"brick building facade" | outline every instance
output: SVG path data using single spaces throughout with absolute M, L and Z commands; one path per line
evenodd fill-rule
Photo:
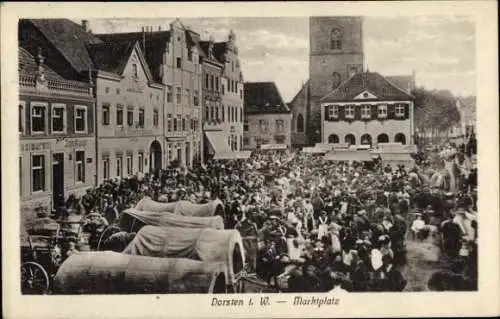
M 39 207 L 49 211 L 60 196 L 67 198 L 70 194 L 81 195 L 95 184 L 94 100 L 90 83 L 66 80 L 46 65 L 42 47 L 34 57 L 27 49 L 19 48 L 19 122 L 20 150 L 19 157 L 21 216 L 22 223 L 34 217 L 34 209 Z

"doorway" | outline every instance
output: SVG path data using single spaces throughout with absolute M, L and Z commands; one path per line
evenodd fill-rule
M 52 183 L 53 205 L 55 209 L 60 204 L 61 198 L 63 201 L 65 197 L 64 190 L 64 153 L 54 153 L 52 163 Z
M 154 172 L 161 169 L 162 167 L 162 152 L 160 143 L 156 140 L 154 141 L 153 141 L 150 147 L 150 172 Z

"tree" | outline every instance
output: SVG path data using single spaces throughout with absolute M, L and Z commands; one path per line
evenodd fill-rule
M 429 90 L 423 87 L 418 87 L 413 90 L 412 94 L 415 96 L 415 125 L 420 131 L 425 132 L 447 131 L 449 129 L 460 121 L 460 114 L 458 109 L 456 106 L 456 97 L 449 91 Z

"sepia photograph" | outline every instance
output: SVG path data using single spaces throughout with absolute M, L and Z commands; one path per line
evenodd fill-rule
M 257 304 L 260 308 L 277 302 L 292 307 L 331 307 L 352 295 L 396 293 L 403 298 L 408 294 L 479 292 L 479 238 L 485 230 L 484 213 L 498 215 L 497 206 L 481 213 L 485 199 L 478 181 L 478 147 L 499 148 L 478 126 L 478 14 L 416 15 L 325 14 L 232 16 L 168 15 L 168 10 L 160 16 L 103 17 L 90 15 L 59 17 L 18 17 L 17 22 L 17 43 L 11 43 L 17 57 L 17 78 L 11 74 L 9 81 L 16 81 L 17 113 L 17 144 L 18 226 L 9 225 L 18 232 L 19 286 L 21 296 L 104 295 L 138 295 L 201 294 L 210 296 L 202 307 L 227 308 Z M 284 295 L 287 299 L 244 297 L 254 294 Z

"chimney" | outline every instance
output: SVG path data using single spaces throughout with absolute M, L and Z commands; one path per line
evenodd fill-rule
M 88 31 L 88 20 L 81 20 L 81 24 L 82 28 L 86 31 Z

